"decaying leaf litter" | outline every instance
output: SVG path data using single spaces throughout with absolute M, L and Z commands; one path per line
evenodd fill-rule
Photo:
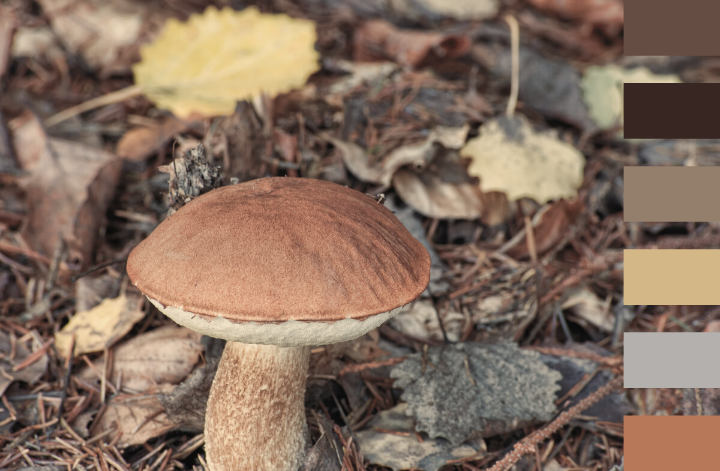
M 447 469 L 622 469 L 622 414 L 695 414 L 698 406 L 693 390 L 620 390 L 622 331 L 698 331 L 715 329 L 720 311 L 706 307 L 622 306 L 622 249 L 632 247 L 710 248 L 720 243 L 714 224 L 622 224 L 622 165 L 717 165 L 715 141 L 623 141 L 617 84 L 623 80 L 716 81 L 717 67 L 705 58 L 622 58 L 622 4 L 618 0 L 563 2 L 553 0 L 448 2 L 421 0 L 398 4 L 294 0 L 246 7 L 223 0 L 172 2 L 12 0 L 0 6 L 0 412 L 0 469 L 204 469 L 202 432 L 205 402 L 224 343 L 191 333 L 160 315 L 127 280 L 123 260 L 171 211 L 212 188 L 272 175 L 323 179 L 351 187 L 383 201 L 432 254 L 431 282 L 424 294 L 391 321 L 357 341 L 314 349 L 305 398 L 313 445 L 302 469 L 354 470 Z M 701 407 L 707 414 L 719 409 L 716 392 L 700 391 Z

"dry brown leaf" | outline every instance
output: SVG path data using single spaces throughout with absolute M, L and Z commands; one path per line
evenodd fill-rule
M 147 3 L 128 0 L 116 0 L 109 2 L 98 0 L 39 0 L 45 16 L 49 18 L 53 29 L 68 51 L 81 55 L 90 67 L 101 70 L 106 69 L 125 70 L 129 68 L 132 58 L 126 51 L 134 47 L 143 36 L 141 32 L 143 27 L 151 27 L 159 21 L 147 21 L 151 14 Z
M 99 149 L 73 142 L 48 137 L 37 119 L 30 112 L 26 112 L 8 124 L 12 131 L 18 160 L 22 168 L 30 174 L 17 179 L 27 196 L 30 215 L 23 235 L 35 249 L 47 256 L 52 256 L 57 249 L 62 237 L 68 244 L 68 265 L 72 268 L 87 268 L 91 262 L 97 232 L 104 222 L 106 211 L 114 194 L 123 162 L 114 155 Z
M 70 354 L 70 348 L 73 335 L 76 334 L 74 357 L 87 353 L 97 352 L 110 347 L 131 330 L 134 324 L 145 316 L 142 308 L 144 297 L 131 291 L 128 295 L 122 295 L 113 299 L 107 299 L 89 311 L 79 312 L 55 335 L 56 345 L 59 352 L 66 357 Z
M 479 217 L 482 210 L 482 204 L 476 186 L 469 183 L 448 183 L 430 172 L 418 173 L 404 167 L 396 172 L 393 179 L 393 186 L 402 200 L 426 217 L 440 219 L 464 219 L 471 220 Z
M 140 161 L 145 159 L 158 152 L 173 139 L 174 136 L 187 130 L 191 124 L 178 119 L 174 117 L 170 117 L 163 120 L 159 125 L 153 126 L 145 126 L 132 129 L 126 132 L 117 144 L 116 152 L 118 156 L 129 160 Z
M 572 201 L 560 200 L 550 205 L 547 211 L 543 212 L 537 224 L 533 224 L 533 233 L 535 241 L 535 249 L 539 257 L 556 246 L 567 236 L 570 226 L 574 224 L 584 208 L 584 202 L 579 198 Z M 515 259 L 530 258 L 526 235 L 518 244 L 511 248 L 505 253 Z
M 110 435 L 110 440 L 114 440 L 119 434 L 118 446 L 122 448 L 134 445 L 142 445 L 148 441 L 174 429 L 178 426 L 168 419 L 156 393 L 171 393 L 173 385 L 163 384 L 144 395 L 116 397 L 109 401 L 104 412 L 98 421 L 97 428 L 98 434 L 110 430 L 114 430 Z
M 132 338 L 115 347 L 113 354 L 113 363 L 112 367 L 113 377 L 122 374 L 122 387 L 137 392 L 143 392 L 152 386 L 165 383 L 172 384 L 177 384 L 184 380 L 192 371 L 198 361 L 203 350 L 200 340 L 202 335 L 185 328 L 174 325 L 168 325 Z M 80 375 L 85 379 L 97 379 L 97 373 L 90 368 L 86 368 Z M 102 359 L 98 359 L 94 365 L 99 372 L 102 368 Z
M 117 293 L 122 278 L 117 274 L 105 273 L 98 276 L 85 276 L 79 279 L 75 283 L 75 308 L 76 312 L 88 311 L 100 304 L 104 299 L 114 297 Z
M 364 23 L 356 31 L 353 39 L 354 53 L 354 60 L 360 62 L 370 62 L 380 60 L 392 60 L 403 66 L 417 67 L 432 54 L 441 58 L 451 58 L 458 57 L 466 53 L 471 45 L 470 39 L 465 36 L 413 30 L 400 30 L 387 21 L 381 20 L 373 20 Z
M 459 341 L 465 322 L 463 314 L 451 309 L 444 310 L 442 314 L 442 325 L 441 327 L 438 313 L 431 299 L 418 299 L 409 305 L 402 308 L 398 314 L 389 321 L 390 325 L 399 332 L 418 338 L 440 341 L 444 341 L 443 328 L 450 342 Z
M 148 97 L 160 107 L 171 110 L 178 117 L 187 118 L 194 112 L 204 116 L 227 115 L 232 113 L 237 101 L 254 98 L 263 92 L 272 95 L 302 86 L 310 75 L 318 69 L 318 54 L 314 48 L 316 39 L 315 24 L 309 20 L 292 18 L 284 14 L 261 14 L 256 7 L 248 7 L 239 12 L 227 7 L 220 11 L 209 6 L 202 15 L 191 15 L 186 24 L 169 18 L 157 40 L 141 49 L 142 61 L 133 68 L 136 83 Z
M 600 26 L 600 25 L 607 26 L 622 27 L 624 22 L 624 7 L 621 0 L 528 0 L 530 4 L 539 9 L 554 13 L 564 19 L 573 20 Z
M 42 377 L 46 370 L 48 363 L 48 355 L 45 353 L 37 360 L 28 366 L 17 371 L 12 370 L 21 364 L 32 354 L 24 344 L 20 342 L 16 343 L 15 350 L 15 356 L 11 358 L 13 349 L 11 339 L 4 331 L 0 330 L 0 396 L 2 396 L 9 385 L 15 381 L 22 381 L 30 385 L 32 385 Z M 41 346 L 35 345 L 36 349 Z
M 606 333 L 613 332 L 615 324 L 615 316 L 607 303 L 602 300 L 593 292 L 585 287 L 577 290 L 568 297 L 561 306 L 562 309 L 569 309 L 578 317 L 577 321 L 581 325 L 587 322 Z

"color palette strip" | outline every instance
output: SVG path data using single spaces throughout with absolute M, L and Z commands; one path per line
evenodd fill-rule
M 720 132 L 717 121 L 717 111 L 720 106 L 720 83 L 624 83 L 623 119 L 624 137 L 628 139 L 712 139 L 720 137 Z
M 626 305 L 720 305 L 720 250 L 704 249 L 666 249 L 662 250 L 642 249 L 629 249 L 624 251 L 624 301 Z
M 720 221 L 720 167 L 637 167 L 624 167 L 624 221 L 629 222 L 715 222 Z
M 717 20 L 720 16 L 720 2 L 709 0 L 624 0 L 624 55 L 629 56 L 720 56 L 720 31 L 717 27 Z
M 624 336 L 624 388 L 720 388 L 720 368 L 709 367 L 708 360 L 720 358 L 720 333 L 710 332 L 627 332 Z
M 626 416 L 624 422 L 625 451 L 624 468 L 628 471 L 669 471 L 688 470 L 709 471 L 718 469 L 717 442 L 720 435 L 720 416 Z

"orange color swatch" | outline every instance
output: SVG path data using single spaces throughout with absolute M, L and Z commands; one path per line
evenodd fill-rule
M 715 471 L 720 469 L 720 458 L 718 457 L 717 446 L 720 441 L 720 416 L 626 416 L 624 422 L 624 442 L 625 446 L 624 467 L 625 471 L 677 471 L 682 470 L 705 471 Z

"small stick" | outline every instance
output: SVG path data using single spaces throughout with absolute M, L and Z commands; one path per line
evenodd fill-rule
M 134 85 L 129 87 L 92 99 L 80 104 L 62 111 L 52 116 L 45 121 L 44 125 L 48 128 L 82 113 L 107 105 L 121 102 L 140 95 L 143 93 L 141 86 Z
M 511 92 L 509 101 L 507 106 L 506 113 L 507 117 L 513 117 L 517 102 L 519 90 L 519 25 L 516 19 L 511 15 L 506 15 L 505 20 L 508 24 L 510 28 L 511 38 L 512 76 L 511 74 Z

